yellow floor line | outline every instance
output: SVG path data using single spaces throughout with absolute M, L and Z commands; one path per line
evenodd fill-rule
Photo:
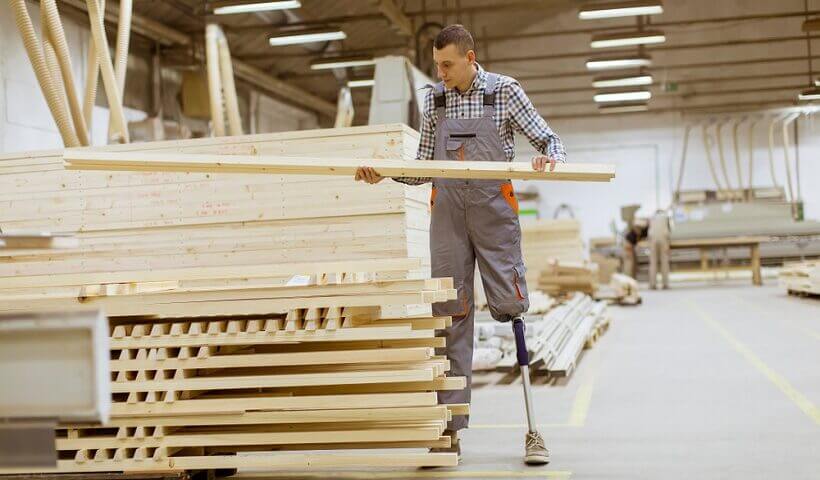
M 357 472 L 318 472 L 306 474 L 300 473 L 284 473 L 243 476 L 235 477 L 239 480 L 243 478 L 258 480 L 286 478 L 293 480 L 322 479 L 370 480 L 383 479 L 397 480 L 404 478 L 496 478 L 504 479 L 513 478 L 571 479 L 572 471 L 539 471 L 536 466 L 533 471 L 446 471 L 421 470 L 417 471 L 369 472 L 365 471 Z
M 709 314 L 690 301 L 687 306 L 694 312 L 711 328 L 723 337 L 732 347 L 736 351 L 742 356 L 780 390 L 788 398 L 816 424 L 820 426 L 820 409 L 810 400 L 793 387 L 787 380 L 767 365 L 747 347 L 731 334 L 731 333 Z
M 598 363 L 596 360 L 588 376 L 579 387 L 576 394 L 567 424 L 573 427 L 584 427 L 587 416 L 591 403 Z

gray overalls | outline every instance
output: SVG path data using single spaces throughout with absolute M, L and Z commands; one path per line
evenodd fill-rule
M 529 303 L 520 244 L 521 240 L 517 201 L 510 180 L 482 180 L 434 179 L 431 200 L 430 246 L 433 277 L 453 277 L 458 293 L 458 299 L 432 305 L 434 315 L 453 316 L 453 325 L 441 333 L 447 340 L 445 352 L 451 364 L 449 375 L 466 377 L 467 387 L 460 391 L 442 391 L 438 393 L 439 403 L 466 403 L 470 402 L 473 348 L 474 306 L 473 294 L 475 265 L 477 261 L 492 318 L 508 322 L 513 316 L 528 311 Z M 507 161 L 493 116 L 497 75 L 488 72 L 484 96 L 482 117 L 473 119 L 447 118 L 443 82 L 433 86 L 437 120 L 435 135 L 435 159 L 488 161 Z M 456 416 L 447 427 L 452 430 L 466 428 L 468 416 Z

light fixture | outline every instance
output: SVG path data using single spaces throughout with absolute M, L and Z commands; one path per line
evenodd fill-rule
M 371 57 L 337 57 L 335 58 L 331 57 L 329 58 L 323 58 L 315 60 L 311 63 L 311 69 L 316 70 L 342 68 L 365 66 L 375 65 L 375 59 Z
M 350 88 L 365 87 L 372 87 L 376 84 L 374 79 L 362 79 L 358 80 L 349 80 L 346 85 Z
M 620 102 L 639 101 L 648 101 L 651 97 L 651 92 L 647 90 L 631 90 L 629 91 L 621 91 L 615 92 L 597 93 L 594 97 L 594 101 L 597 103 Z
M 665 35 L 659 31 L 642 31 L 638 32 L 630 32 L 624 33 L 596 35 L 592 37 L 591 48 L 607 48 L 654 44 L 664 43 L 666 39 Z
M 622 102 L 620 103 L 607 104 L 599 105 L 598 109 L 600 113 L 604 114 L 621 113 L 643 112 L 649 110 L 648 104 L 643 102 Z
M 798 99 L 802 101 L 820 100 L 820 87 L 815 86 L 811 88 L 804 90 L 798 95 Z
M 213 2 L 213 14 L 220 15 L 247 13 L 291 9 L 296 9 L 301 7 L 300 1 L 296 0 L 290 0 L 286 1 L 256 2 L 245 3 L 229 2 Z
M 338 30 L 327 30 L 323 31 L 310 31 L 294 32 L 268 38 L 271 46 L 281 46 L 299 44 L 320 42 L 338 40 L 342 40 L 347 37 L 344 31 Z
M 634 73 L 636 74 L 627 75 L 604 77 L 596 77 L 593 81 L 592 86 L 595 88 L 602 88 L 625 87 L 651 85 L 653 82 L 653 77 L 647 73 Z
M 625 68 L 636 67 L 645 67 L 651 65 L 651 59 L 646 56 L 634 56 L 630 57 L 624 57 L 602 58 L 591 59 L 586 62 L 587 69 L 592 70 L 599 70 Z
M 663 13 L 663 9 L 662 2 L 658 0 L 640 0 L 638 1 L 629 1 L 610 3 L 588 5 L 580 9 L 579 14 L 579 19 L 585 20 L 611 18 L 645 15 L 654 15 Z

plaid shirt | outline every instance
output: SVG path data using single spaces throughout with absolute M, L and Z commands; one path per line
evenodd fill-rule
M 514 130 L 525 135 L 536 150 L 560 162 L 565 162 L 566 153 L 562 142 L 538 113 L 518 82 L 511 77 L 499 75 L 496 85 L 494 120 L 497 126 L 507 161 L 512 161 L 514 157 Z M 445 88 L 446 109 L 445 113 L 448 118 L 480 118 L 483 114 L 483 97 L 488 73 L 476 63 L 478 72 L 470 88 L 462 95 L 458 90 Z M 420 140 L 416 160 L 430 160 L 434 159 L 435 134 L 437 115 L 434 100 L 434 90 L 430 88 L 425 98 L 421 125 Z M 393 180 L 410 185 L 418 185 L 432 181 L 430 177 L 400 177 Z

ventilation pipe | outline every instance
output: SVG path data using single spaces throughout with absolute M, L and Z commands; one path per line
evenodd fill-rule
M 63 99 L 56 88 L 59 84 L 51 76 L 44 53 L 40 46 L 25 4 L 25 0 L 8 0 L 14 14 L 17 27 L 20 33 L 29 59 L 32 65 L 36 77 L 60 133 L 63 142 L 66 147 L 73 147 L 80 146 L 79 140 L 71 123 L 69 114 L 65 108 L 60 108 Z
M 221 28 L 215 24 L 208 24 L 206 28 L 206 57 L 209 91 L 210 106 L 214 132 L 214 136 L 225 136 L 225 115 L 223 109 L 223 101 L 227 111 L 228 125 L 231 135 L 242 135 L 242 130 L 230 53 L 225 35 Z
M 129 136 L 122 103 L 122 99 L 115 75 L 104 27 L 103 13 L 100 9 L 97 0 L 87 0 L 87 5 L 91 31 L 95 45 L 95 49 L 110 110 L 111 120 L 114 125 L 114 130 L 119 133 L 118 138 L 110 140 L 118 140 L 124 143 L 129 143 Z
M 119 7 L 118 27 L 115 51 L 114 69 L 118 90 L 124 102 L 125 83 L 130 39 L 130 31 L 132 11 L 132 0 L 120 0 Z M 109 138 L 113 138 L 116 133 L 115 124 L 109 117 L 109 125 L 108 134 Z M 104 7 L 101 10 L 104 16 Z
M 45 27 L 43 31 L 44 38 L 50 41 L 55 53 L 59 66 L 60 77 L 52 75 L 52 79 L 56 82 L 59 80 L 63 83 L 71 116 L 79 142 L 83 145 L 90 145 L 88 128 L 83 115 L 73 73 L 73 69 L 67 42 L 55 0 L 41 0 L 41 14 L 45 20 Z

